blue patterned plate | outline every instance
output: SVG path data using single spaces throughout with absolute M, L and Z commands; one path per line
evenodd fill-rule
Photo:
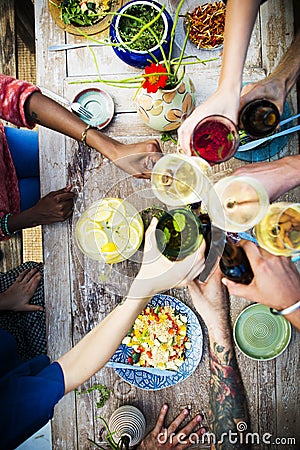
M 150 301 L 149 305 L 154 306 L 170 306 L 180 313 L 186 315 L 188 319 L 187 326 L 187 335 L 191 342 L 191 349 L 186 351 L 186 359 L 184 363 L 176 373 L 172 376 L 164 376 L 156 375 L 137 369 L 114 369 L 125 381 L 141 389 L 150 390 L 157 390 L 166 388 L 174 385 L 184 380 L 192 374 L 197 367 L 201 359 L 203 350 L 203 333 L 196 315 L 190 308 L 176 298 L 166 295 L 158 294 Z M 132 352 L 131 348 L 122 343 L 111 359 L 113 361 L 127 363 L 128 359 Z

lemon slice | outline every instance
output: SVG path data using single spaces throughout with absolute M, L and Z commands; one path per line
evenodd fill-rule
M 141 220 L 140 218 L 140 221 L 138 217 L 132 217 L 132 218 L 129 222 L 129 227 L 131 228 L 135 228 L 139 234 L 143 232 L 143 225 Z
M 116 227 L 120 225 L 127 220 L 125 215 L 126 213 L 125 206 L 123 200 L 115 198 L 112 198 L 107 201 L 108 204 L 112 214 L 108 222 L 108 226 Z
M 87 254 L 91 254 L 93 255 L 98 254 L 100 253 L 100 249 L 108 242 L 108 238 L 105 232 L 101 229 L 95 229 L 88 231 L 82 235 L 81 239 L 81 243 L 84 250 Z
M 102 245 L 101 250 L 101 252 L 108 253 L 117 252 L 118 249 L 115 243 L 113 242 L 108 242 L 108 239 L 106 243 Z
M 126 248 L 129 244 L 129 231 L 128 227 L 124 224 L 114 229 L 112 235 L 112 239 L 118 249 L 118 250 L 121 254 Z
M 86 218 L 79 221 L 78 220 L 77 231 L 78 235 L 81 236 L 85 233 L 89 231 L 98 230 L 102 230 L 102 228 L 101 224 L 93 221 L 88 218 Z
M 142 239 L 141 238 L 141 232 L 140 232 L 134 227 L 130 227 L 129 238 L 129 243 L 130 247 L 137 250 L 139 247 Z
M 109 253 L 104 255 L 104 259 L 107 264 L 112 264 L 117 263 L 122 261 L 123 259 L 122 255 L 121 255 L 117 252 L 113 252 L 115 253 Z
M 110 219 L 112 215 L 112 212 L 108 205 L 103 204 L 105 205 L 100 205 L 95 211 L 94 216 L 91 218 L 96 222 L 106 222 Z
M 125 215 L 125 207 L 124 203 L 122 199 L 115 198 L 111 198 L 107 200 L 107 203 L 112 210 L 113 211 L 118 211 L 120 214 Z

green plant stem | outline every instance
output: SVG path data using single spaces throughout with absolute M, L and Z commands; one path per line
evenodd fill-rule
M 130 41 L 126 42 L 127 47 L 128 46 L 136 41 L 142 34 L 145 31 L 149 28 L 149 32 L 151 30 L 151 26 L 160 18 L 165 7 L 163 4 L 162 7 L 157 16 L 151 21 L 146 24 L 144 24 L 140 30 Z M 144 23 L 144 21 L 134 16 L 124 13 L 120 14 L 117 14 L 125 17 L 130 18 L 134 20 L 138 20 L 139 22 Z
M 178 7 L 177 6 L 175 17 L 173 22 L 173 26 L 171 32 L 170 47 L 168 60 L 171 60 L 172 54 L 173 45 L 175 37 L 175 32 L 177 25 L 179 17 L 179 14 L 181 10 L 184 0 L 180 0 Z M 182 48 L 184 54 L 185 47 L 184 50 Z
M 182 62 L 184 56 L 184 52 L 186 47 L 187 41 L 189 37 L 190 27 L 190 21 L 188 24 L 187 30 L 184 41 L 181 53 L 180 54 L 178 62 L 176 66 L 175 72 L 174 75 L 176 79 L 177 75 L 180 66 Z

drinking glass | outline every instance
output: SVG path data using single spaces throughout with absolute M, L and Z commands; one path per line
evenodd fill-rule
M 156 231 L 156 239 L 159 250 L 167 257 L 172 260 L 180 260 L 193 253 L 198 249 L 202 242 L 203 238 L 203 230 L 201 222 L 193 212 L 186 208 L 178 208 L 169 211 L 162 215 L 157 224 Z
M 226 161 L 232 157 L 237 150 L 239 143 L 239 133 L 234 123 L 227 117 L 220 115 L 212 115 L 206 117 L 198 123 L 194 130 L 192 140 L 192 155 L 199 156 L 211 163 L 220 163 Z
M 221 179 L 217 182 L 209 192 L 207 206 L 208 213 L 213 224 L 223 230 L 231 232 L 238 232 L 245 231 L 251 228 L 261 220 L 267 212 L 269 204 L 269 200 L 267 192 L 262 184 L 253 178 L 244 176 L 243 177 L 232 176 Z
M 209 190 L 209 177 L 212 171 L 210 166 L 206 161 L 201 158 L 188 156 L 183 154 L 178 153 L 176 154 L 167 154 L 158 160 L 153 169 L 151 179 L 151 183 L 153 191 L 157 198 L 167 205 L 174 206 L 186 205 L 200 201 Z
M 255 235 L 260 246 L 274 255 L 293 256 L 300 253 L 300 203 L 277 202 L 270 205 L 267 213 L 263 219 L 255 226 Z
M 83 212 L 76 225 L 75 232 L 75 239 L 79 248 L 85 255 L 94 260 L 103 261 L 109 264 L 117 263 L 129 258 L 134 254 L 139 247 L 142 241 L 144 233 L 143 223 L 141 217 L 135 207 L 127 201 L 117 198 L 108 197 L 94 203 Z

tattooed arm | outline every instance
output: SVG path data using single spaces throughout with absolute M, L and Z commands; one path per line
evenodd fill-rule
M 188 286 L 196 309 L 203 318 L 207 326 L 209 335 L 210 345 L 210 409 L 209 414 L 210 432 L 214 434 L 215 440 L 212 445 L 212 449 L 225 450 L 234 448 L 244 450 L 250 448 L 243 440 L 243 435 L 238 431 L 249 430 L 249 420 L 245 393 L 238 366 L 233 345 L 232 330 L 230 321 L 228 295 L 227 290 L 222 287 L 220 271 L 216 271 L 206 284 L 202 284 L 196 279 Z

